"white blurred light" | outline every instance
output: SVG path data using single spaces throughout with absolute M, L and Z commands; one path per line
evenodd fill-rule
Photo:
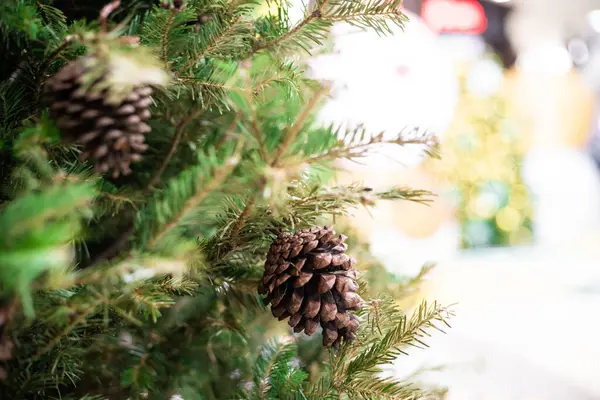
M 440 44 L 439 49 L 444 55 L 460 64 L 464 63 L 468 64 L 481 58 L 486 53 L 486 45 L 484 39 L 478 35 L 460 35 L 441 35 L 437 39 Z
M 580 38 L 574 38 L 569 41 L 567 47 L 570 54 L 575 64 L 580 65 L 587 63 L 589 61 L 590 55 L 588 47 L 584 40 Z
M 512 0 L 492 0 L 492 2 L 497 3 L 508 3 Z
M 600 33 L 600 10 L 593 10 L 587 14 L 587 19 L 590 26 L 596 31 Z
M 600 225 L 600 178 L 597 173 L 597 168 L 589 155 L 576 150 L 564 149 L 538 149 L 530 152 L 526 157 L 523 163 L 523 177 L 530 190 L 535 201 L 534 233 L 539 243 L 562 243 L 566 239 L 593 229 L 597 229 Z
M 504 76 L 503 71 L 500 65 L 492 60 L 486 59 L 478 62 L 471 68 L 467 77 L 467 87 L 470 92 L 480 96 L 491 96 L 498 92 L 501 88 Z
M 370 235 L 370 246 L 371 252 L 385 267 L 389 271 L 400 276 L 416 276 L 424 264 L 445 261 L 455 257 L 460 247 L 460 228 L 457 224 L 451 222 L 443 224 L 432 236 L 424 238 L 413 238 L 396 229 L 387 227 L 378 227 Z
M 573 66 L 573 61 L 570 54 L 566 48 L 560 45 L 549 43 L 524 52 L 520 55 L 517 61 L 517 66 L 524 72 L 549 75 L 560 75 L 568 73 Z
M 335 38 L 333 54 L 319 55 L 310 61 L 312 76 L 317 79 L 330 81 L 335 94 L 321 110 L 320 120 L 327 125 L 332 122 L 343 127 L 362 125 L 371 133 L 385 132 L 390 137 L 414 127 L 419 127 L 421 132 L 443 133 L 451 121 L 458 96 L 458 84 L 451 59 L 441 51 L 437 36 L 418 16 L 408 13 L 410 18 L 404 29 L 395 28 L 397 35 L 382 38 L 374 31 L 361 31 L 348 24 L 336 24 L 333 29 Z M 362 160 L 365 167 L 388 167 L 401 169 L 419 164 L 422 160 L 424 147 L 415 145 L 402 147 L 391 145 L 383 148 L 375 154 Z M 352 163 L 353 168 L 363 168 Z

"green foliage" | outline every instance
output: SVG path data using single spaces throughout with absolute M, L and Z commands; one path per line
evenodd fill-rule
M 401 398 L 406 399 L 418 398 L 426 393 L 408 382 L 382 377 L 382 366 L 390 364 L 400 356 L 407 355 L 410 347 L 420 348 L 427 347 L 423 339 L 429 336 L 428 330 L 434 329 L 442 332 L 442 326 L 449 326 L 447 320 L 453 313 L 436 303 L 430 304 L 424 302 L 409 317 L 399 310 L 393 299 L 385 297 L 370 300 L 362 313 L 367 326 L 363 326 L 355 342 L 344 345 L 339 354 L 331 358 L 331 376 L 322 378 L 316 386 L 316 392 L 334 393 L 338 395 L 345 392 L 352 398 L 363 399 Z
M 277 232 L 330 223 L 337 217 L 349 216 L 353 208 L 371 206 L 382 200 L 428 201 L 428 192 L 399 187 L 377 192 L 364 185 L 331 186 L 328 182 L 336 158 L 360 159 L 382 144 L 403 146 L 414 144 L 435 145 L 427 136 L 404 131 L 396 135 L 368 132 L 363 128 L 321 127 L 314 117 L 326 90 L 304 75 L 305 67 L 297 55 L 323 43 L 333 23 L 344 21 L 385 34 L 404 21 L 397 1 L 320 0 L 296 25 L 289 21 L 286 2 L 273 2 L 272 14 L 261 15 L 263 1 L 188 0 L 181 11 L 163 9 L 150 0 L 126 0 L 106 19 L 93 20 L 105 3 L 93 0 L 83 6 L 56 1 L 11 0 L 0 5 L 0 37 L 11 58 L 2 68 L 0 84 L 0 146 L 3 193 L 0 199 L 0 295 L 20 310 L 2 329 L 1 347 L 6 340 L 15 344 L 12 359 L 6 361 L 7 378 L 0 382 L 0 397 L 19 399 L 165 399 L 178 394 L 187 399 L 338 399 L 413 398 L 420 391 L 406 383 L 380 377 L 381 366 L 422 342 L 423 333 L 445 321 L 446 310 L 436 304 L 423 307 L 409 319 L 387 299 L 372 299 L 360 316 L 363 326 L 356 341 L 325 359 L 316 354 L 322 373 L 315 376 L 300 355 L 307 348 L 272 319 L 256 291 L 267 250 Z M 118 55 L 135 61 L 119 64 L 127 81 L 148 79 L 149 65 L 160 64 L 171 78 L 169 86 L 154 91 L 150 132 L 146 137 L 149 148 L 131 176 L 114 179 L 92 173 L 93 166 L 78 160 L 80 149 L 77 143 L 64 143 L 41 98 L 44 81 L 67 62 L 91 51 L 99 57 Z
M 239 151 L 236 147 L 230 146 L 218 155 L 214 149 L 210 149 L 206 154 L 198 154 L 198 165 L 181 173 L 179 177 L 173 178 L 166 186 L 162 192 L 149 202 L 147 206 L 138 213 L 136 231 L 140 237 L 139 249 L 143 251 L 152 249 L 158 246 L 164 247 L 168 237 L 176 230 L 187 224 L 195 223 L 193 217 L 199 206 L 208 196 L 213 196 L 216 190 L 227 184 L 230 175 L 238 165 L 240 156 Z
M 26 1 L 10 0 L 0 5 L 0 15 L 2 15 L 1 25 L 4 30 L 21 33 L 30 39 L 37 39 L 39 33 L 43 28 L 43 22 L 39 15 L 35 2 L 31 1 Z
M 15 172 L 15 178 L 20 177 L 23 185 L 29 189 L 21 193 L 15 191 L 16 198 L 4 206 L 0 211 L 0 266 L 0 284 L 3 292 L 21 296 L 24 309 L 29 316 L 33 316 L 33 307 L 30 292 L 30 286 L 40 275 L 50 270 L 70 267 L 73 259 L 72 245 L 80 233 L 83 219 L 91 217 L 90 205 L 96 193 L 93 181 L 88 181 L 56 171 L 49 165 L 43 151 L 33 146 L 22 151 L 21 155 L 27 164 Z M 23 134 L 19 146 L 25 146 L 29 138 L 27 129 Z
M 296 355 L 296 346 L 293 342 L 284 343 L 280 341 L 269 340 L 261 349 L 258 357 L 254 365 L 254 396 L 258 399 L 281 399 L 290 397 L 290 392 L 297 398 L 306 398 L 301 392 L 307 374 L 299 368 L 294 368 L 294 359 Z

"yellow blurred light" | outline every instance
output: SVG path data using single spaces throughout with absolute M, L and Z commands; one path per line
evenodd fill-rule
M 519 187 L 513 187 L 513 192 L 510 197 L 509 204 L 516 209 L 521 210 L 525 208 L 528 204 L 529 201 L 526 192 L 522 191 Z
M 522 216 L 520 212 L 514 208 L 510 207 L 506 207 L 499 211 L 496 217 L 496 221 L 499 228 L 506 232 L 511 232 L 516 230 L 520 225 L 522 221 Z
M 533 239 L 533 235 L 530 229 L 524 228 L 526 227 L 521 227 L 520 229 L 516 231 L 511 233 L 509 237 L 509 241 L 511 245 L 515 245 L 524 243 L 529 242 Z

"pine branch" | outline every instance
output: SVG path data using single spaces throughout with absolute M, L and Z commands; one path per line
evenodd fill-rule
M 331 7 L 326 8 L 323 14 L 322 18 L 332 22 L 346 22 L 352 25 L 365 29 L 372 29 L 380 35 L 392 34 L 389 22 L 401 28 L 408 19 L 402 12 L 403 0 L 386 0 L 346 1 L 342 0 L 331 4 Z
M 258 120 L 255 108 L 253 104 L 252 98 L 250 90 L 251 85 L 250 84 L 251 77 L 249 71 L 245 70 L 243 74 L 245 77 L 245 82 L 248 88 L 248 89 L 243 92 L 246 101 L 249 107 L 250 113 L 250 130 L 254 138 L 257 142 L 261 156 L 264 162 L 268 162 L 268 157 L 265 145 L 263 140 L 262 133 L 258 125 Z
M 435 302 L 430 306 L 424 301 L 420 306 L 418 310 L 414 312 L 410 319 L 405 316 L 400 317 L 396 327 L 390 330 L 367 350 L 363 351 L 349 363 L 346 369 L 347 381 L 349 381 L 356 375 L 366 371 L 370 371 L 378 365 L 390 363 L 396 359 L 400 354 L 406 354 L 403 348 L 407 346 L 420 347 L 428 347 L 421 339 L 426 329 L 434 329 L 444 332 L 436 323 L 440 323 L 449 326 L 446 320 L 452 314 L 449 310 L 441 306 Z
M 356 398 L 377 400 L 381 399 L 398 400 L 416 400 L 421 399 L 424 393 L 423 391 L 411 385 L 394 379 L 373 377 L 369 374 L 363 377 L 353 379 L 349 385 L 343 387 L 342 390 Z
M 255 204 L 256 198 L 254 197 L 250 197 L 247 202 L 246 205 L 240 214 L 232 228 L 230 236 L 233 238 L 237 237 L 245 223 Z
M 279 355 L 284 349 L 285 347 L 283 343 L 276 343 L 274 347 L 274 351 L 269 354 L 269 358 L 267 364 L 259 378 L 258 392 L 260 400 L 264 400 L 268 390 L 269 386 L 269 378 L 272 369 L 276 362 Z
M 310 47 L 322 44 L 332 25 L 337 22 L 346 22 L 357 27 L 373 29 L 379 34 L 383 35 L 392 33 L 389 22 L 402 28 L 407 18 L 401 11 L 402 0 L 371 0 L 365 1 L 343 0 L 322 0 L 316 2 L 315 8 L 291 29 L 276 38 L 257 43 L 253 47 L 254 52 L 265 50 L 275 51 L 280 50 L 291 50 L 295 48 L 301 48 L 310 54 Z
M 166 23 L 163 28 L 162 32 L 161 39 L 162 58 L 165 63 L 168 63 L 168 45 L 169 43 L 168 38 L 169 32 L 172 26 L 176 16 L 177 12 L 176 10 L 172 10 L 170 15 Z
M 296 139 L 302 128 L 303 128 L 306 121 L 314 110 L 320 98 L 324 93 L 326 89 L 322 88 L 315 93 L 302 112 L 290 128 L 283 142 L 279 147 L 271 163 L 271 167 L 275 167 L 279 164 L 281 157 L 285 155 L 289 148 Z
M 197 86 L 217 89 L 221 90 L 238 91 L 242 91 L 246 90 L 245 88 L 235 87 L 224 84 L 216 83 L 212 82 L 200 81 L 196 78 L 192 77 L 180 77 L 177 81 L 184 83 L 188 83 Z
M 293 28 L 284 34 L 272 40 L 261 43 L 256 44 L 253 48 L 254 53 L 275 48 L 281 45 L 283 43 L 295 39 L 295 36 L 301 34 L 304 29 L 314 20 L 321 17 L 321 12 L 319 9 L 315 9 L 313 12 L 308 15 Z M 321 4 L 323 5 L 327 0 L 326 0 Z
M 398 296 L 407 297 L 416 290 L 418 290 L 418 288 L 423 282 L 426 276 L 434 269 L 436 265 L 432 263 L 424 264 L 421 269 L 417 275 L 400 284 Z
M 64 185 L 59 185 L 52 187 L 41 193 L 33 193 L 10 204 L 3 212 L 0 219 L 0 230 L 4 244 L 8 245 L 10 241 L 19 236 L 31 232 L 36 228 L 41 226 L 47 221 L 51 219 L 55 220 L 68 216 L 74 210 L 80 210 L 90 203 L 93 193 L 93 186 L 85 181 L 78 184 Z
M 308 163 L 320 163 L 340 159 L 345 159 L 354 160 L 365 157 L 372 153 L 375 149 L 379 148 L 383 145 L 396 145 L 400 146 L 417 145 L 425 147 L 424 152 L 431 157 L 436 157 L 437 141 L 436 137 L 426 132 L 421 132 L 417 129 L 404 130 L 394 136 L 382 132 L 378 134 L 374 135 L 369 134 L 366 128 L 359 126 L 356 128 L 347 130 L 331 147 L 323 151 L 319 154 L 312 155 L 303 160 Z M 331 137 L 336 137 L 340 136 L 339 130 L 329 129 Z
M 171 219 L 148 240 L 146 247 L 150 249 L 154 247 L 161 239 L 178 225 L 185 216 L 195 208 L 209 195 L 215 190 L 220 187 L 237 165 L 240 159 L 239 155 L 242 147 L 242 142 L 240 142 L 234 156 L 230 157 L 223 166 L 216 170 L 212 179 L 209 184 L 205 186 L 192 197 L 186 201 L 180 211 L 171 217 Z M 201 186 L 200 181 L 197 185 Z
M 193 111 L 182 121 L 178 125 L 175 131 L 171 144 L 170 148 L 168 152 L 158 168 L 150 180 L 145 190 L 147 192 L 149 191 L 159 182 L 161 177 L 168 165 L 172 157 L 173 157 L 177 150 L 179 143 L 184 132 L 187 127 L 193 120 L 197 118 L 205 111 L 206 107 L 202 108 L 199 108 Z
M 240 29 L 241 33 L 249 28 L 244 24 L 239 24 L 242 19 L 242 14 L 240 14 L 231 21 L 226 29 L 222 29 L 220 33 L 210 36 L 208 42 L 199 53 L 191 57 L 189 61 L 182 67 L 177 70 L 176 75 L 180 75 L 184 71 L 186 71 L 198 64 L 199 61 L 208 56 L 217 56 L 216 52 L 222 45 L 226 44 L 231 40 L 235 40 L 236 36 L 235 31 Z
M 87 309 L 82 312 L 75 318 L 57 335 L 48 343 L 42 348 L 38 350 L 31 360 L 34 361 L 51 350 L 66 336 L 76 327 L 82 322 L 95 312 L 97 308 L 103 301 L 102 299 L 96 299 Z
M 255 391 L 256 397 L 262 400 L 269 399 L 278 399 L 288 397 L 290 392 L 298 394 L 302 393 L 301 386 L 307 376 L 305 372 L 290 364 L 296 354 L 296 345 L 290 340 L 286 338 L 278 339 L 274 339 L 269 341 L 263 346 L 254 366 L 254 380 L 256 387 Z

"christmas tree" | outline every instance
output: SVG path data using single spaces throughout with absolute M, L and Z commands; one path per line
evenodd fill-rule
M 326 87 L 306 77 L 302 57 L 320 49 L 333 23 L 346 22 L 387 35 L 405 20 L 398 0 L 320 0 L 308 5 L 301 20 L 292 23 L 287 2 L 269 1 L 266 15 L 263 1 L 250 0 L 130 0 L 116 1 L 8 0 L 0 4 L 0 30 L 3 61 L 0 73 L 0 160 L 3 186 L 0 215 L 0 397 L 4 399 L 288 399 L 344 398 L 359 399 L 412 399 L 429 397 L 428 390 L 381 374 L 382 367 L 422 342 L 429 331 L 443 328 L 451 312 L 437 303 L 421 303 L 409 315 L 399 309 L 392 297 L 369 289 L 361 260 L 366 249 L 334 231 L 335 217 L 383 200 L 425 201 L 428 193 L 401 187 L 375 192 L 365 185 L 333 186 L 327 182 L 339 158 L 357 160 L 382 145 L 431 144 L 430 137 L 368 133 L 361 127 L 344 130 L 315 123 L 315 112 L 326 96 Z M 399 288 L 408 288 L 416 282 L 403 282 Z

